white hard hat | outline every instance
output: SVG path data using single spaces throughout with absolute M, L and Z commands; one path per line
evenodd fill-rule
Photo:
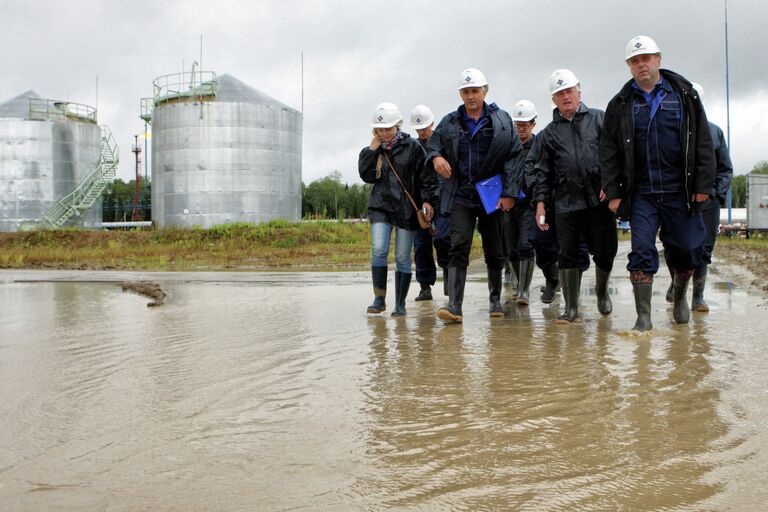
M 641 36 L 636 36 L 630 40 L 626 47 L 625 56 L 625 61 L 630 59 L 634 56 L 648 54 L 660 54 L 661 51 L 655 41 L 651 37 L 639 35 Z
M 579 85 L 579 80 L 573 72 L 567 69 L 558 69 L 551 74 L 549 81 L 549 90 L 552 95 L 562 90 L 570 88 Z
M 459 79 L 458 88 L 460 90 L 464 88 L 475 87 L 481 87 L 489 85 L 483 72 L 475 68 L 468 68 L 462 72 Z
M 391 103 L 386 102 L 378 105 L 373 112 L 371 126 L 373 128 L 390 128 L 403 121 L 403 117 L 398 107 Z
M 431 110 L 425 105 L 417 105 L 412 111 L 410 115 L 410 123 L 414 129 L 423 129 L 429 127 L 434 121 L 434 116 Z
M 512 116 L 513 121 L 520 122 L 527 122 L 532 120 L 537 117 L 537 112 L 535 106 L 531 101 L 527 100 L 519 100 L 515 105 L 513 109 Z
M 699 96 L 702 105 L 705 105 L 707 100 L 706 96 L 704 92 L 703 86 L 696 82 L 692 82 L 692 87 L 695 89 Z

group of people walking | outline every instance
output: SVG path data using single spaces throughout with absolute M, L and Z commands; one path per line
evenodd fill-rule
M 694 279 L 693 309 L 708 310 L 702 294 L 719 221 L 719 207 L 730 185 L 732 168 L 720 129 L 707 121 L 700 88 L 674 72 L 661 68 L 661 51 L 651 38 L 637 35 L 626 46 L 625 59 L 632 77 L 602 112 L 581 102 L 581 82 L 571 70 L 559 69 L 551 74 L 549 88 L 554 106 L 552 120 L 538 135 L 532 134 L 538 117 L 535 106 L 528 100 L 517 101 L 511 114 L 484 100 L 490 87 L 484 73 L 473 67 L 462 72 L 457 87 L 462 104 L 434 126 L 434 114 L 423 104 L 413 109 L 410 120 L 419 140 L 400 130 L 404 118 L 395 104 L 378 104 L 372 116 L 373 139 L 359 156 L 359 173 L 364 182 L 373 184 L 368 212 L 372 236 L 372 277 L 375 301 L 366 310 L 374 314 L 386 311 L 387 259 L 392 231 L 395 235 L 395 303 L 392 316 L 406 315 L 405 301 L 411 282 L 411 252 L 413 248 L 420 291 L 415 300 L 431 300 L 437 273 L 432 251 L 434 246 L 449 304 L 436 312 L 438 317 L 453 324 L 463 322 L 462 304 L 475 226 L 480 232 L 487 272 L 490 317 L 504 316 L 500 298 L 505 265 L 508 281 L 517 283 L 513 299 L 520 308 L 528 305 L 535 261 L 545 276 L 541 302 L 551 303 L 560 288 L 565 302 L 557 322 L 570 323 L 578 320 L 581 276 L 589 266 L 589 254 L 595 264 L 597 309 L 604 316 L 613 311 L 608 285 L 618 247 L 616 218 L 631 221 L 631 249 L 628 266 L 638 315 L 634 330 L 650 331 L 653 277 L 660 268 L 656 240 L 658 232 L 673 282 L 667 298 L 673 303 L 673 320 L 687 324 L 691 313 L 686 297 L 689 280 Z

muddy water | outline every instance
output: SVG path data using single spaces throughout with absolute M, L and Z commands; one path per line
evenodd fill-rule
M 626 331 L 635 322 L 631 288 L 623 270 L 612 284 L 615 314 L 601 319 L 590 291 L 594 274 L 584 275 L 581 324 L 555 326 L 559 301 L 543 307 L 537 299 L 525 311 L 507 304 L 505 319 L 487 319 L 487 287 L 481 275 L 472 275 L 467 287 L 464 326 L 442 326 L 433 313 L 444 301 L 409 303 L 406 319 L 369 318 L 363 312 L 371 297 L 367 274 L 168 274 L 0 272 L 0 508 L 4 510 L 543 510 L 761 510 L 768 497 L 768 357 L 764 348 L 768 319 L 765 300 L 731 284 L 727 275 L 710 274 L 710 314 L 694 314 L 689 326 L 674 326 L 662 295 L 667 282 L 659 278 L 654 303 L 652 335 L 637 338 Z M 124 292 L 114 283 L 131 279 L 159 281 L 169 296 L 161 307 L 146 308 L 147 298 Z

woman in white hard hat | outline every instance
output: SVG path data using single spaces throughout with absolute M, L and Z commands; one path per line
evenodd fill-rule
M 391 316 L 402 316 L 406 314 L 405 301 L 411 281 L 411 253 L 416 232 L 420 229 L 416 210 L 410 199 L 423 211 L 427 220 L 431 220 L 434 212 L 433 205 L 437 199 L 438 187 L 434 173 L 424 165 L 425 153 L 418 142 L 399 129 L 404 119 L 397 106 L 391 103 L 382 103 L 375 108 L 372 118 L 373 137 L 369 146 L 362 149 L 359 156 L 359 175 L 364 182 L 373 184 L 369 201 L 368 218 L 371 225 L 372 243 L 372 277 L 375 299 L 366 312 L 374 314 L 384 312 L 387 283 L 387 258 L 393 227 L 395 231 L 395 260 L 396 264 L 395 281 L 396 303 Z

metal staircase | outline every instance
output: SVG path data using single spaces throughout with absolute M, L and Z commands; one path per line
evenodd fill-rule
M 59 200 L 43 214 L 40 222 L 42 226 L 50 228 L 61 228 L 74 216 L 78 216 L 89 209 L 101 195 L 108 184 L 115 180 L 119 159 L 119 150 L 111 132 L 106 125 L 101 125 L 101 152 L 99 161 L 92 172 L 81 181 L 73 191 Z

